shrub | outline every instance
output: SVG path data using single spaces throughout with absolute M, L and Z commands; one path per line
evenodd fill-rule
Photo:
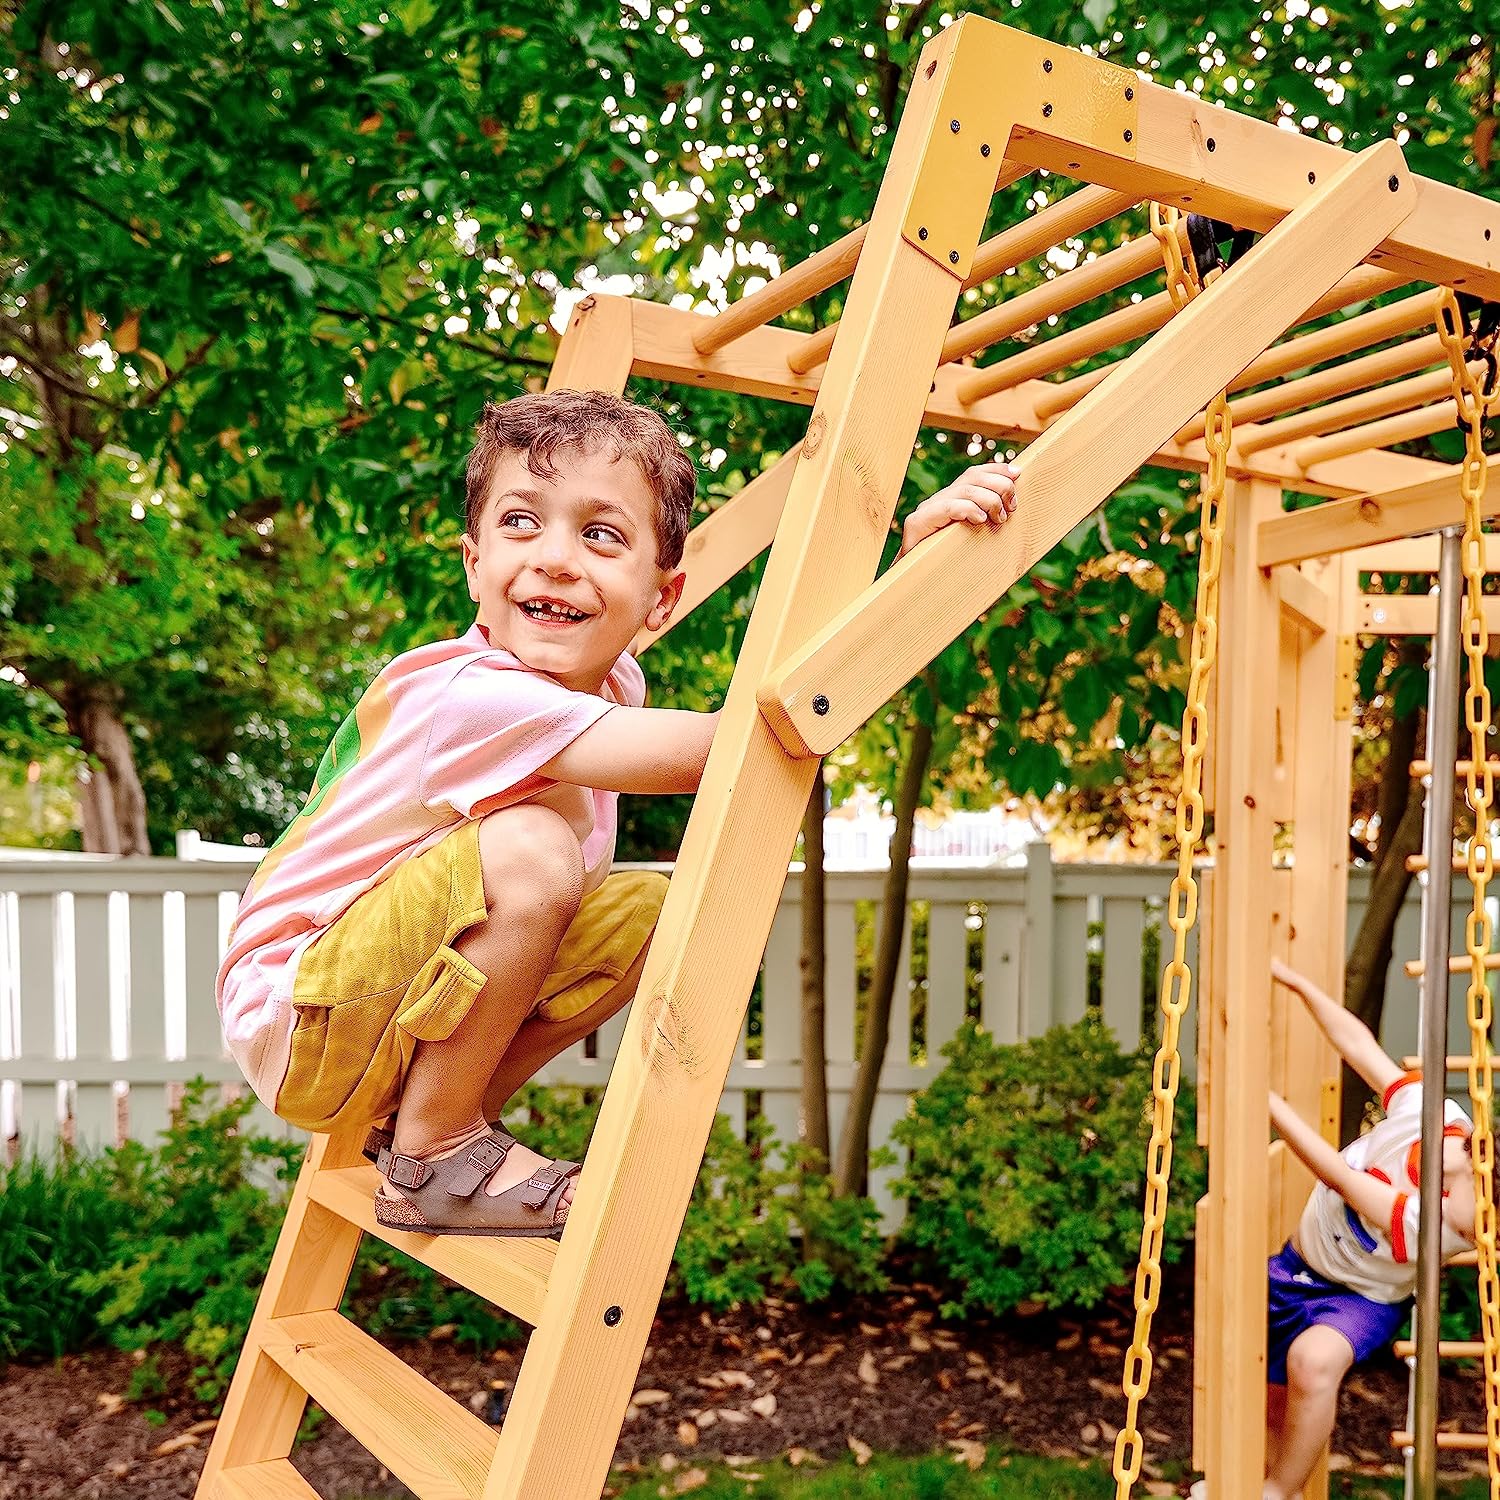
M 1132 1279 L 1139 1247 L 1152 1066 L 1148 1050 L 1124 1055 L 1103 1025 L 1090 1018 L 1019 1045 L 1001 1046 L 971 1022 L 943 1049 L 949 1062 L 893 1132 L 911 1153 L 906 1173 L 895 1189 L 910 1200 L 903 1237 L 922 1269 L 951 1287 L 950 1314 L 980 1309 L 1000 1314 L 1029 1299 L 1050 1307 L 1094 1305 L 1108 1290 Z M 1173 1177 L 1164 1260 L 1180 1258 L 1205 1181 L 1203 1154 L 1194 1143 L 1194 1099 L 1189 1087 L 1179 1092 Z
M 109 1262 L 111 1240 L 128 1222 L 128 1209 L 110 1194 L 112 1171 L 109 1161 L 69 1154 L 47 1162 L 31 1155 L 9 1169 L 0 1166 L 0 1355 L 6 1358 L 53 1357 L 100 1342 L 103 1337 L 98 1315 L 105 1295 L 80 1293 L 74 1283 L 80 1273 L 98 1270 Z

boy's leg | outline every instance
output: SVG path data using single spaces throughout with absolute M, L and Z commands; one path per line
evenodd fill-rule
M 1288 1378 L 1280 1441 L 1274 1464 L 1269 1466 L 1264 1493 L 1266 1500 L 1291 1500 L 1301 1492 L 1333 1430 L 1341 1381 L 1354 1362 L 1354 1351 L 1348 1339 L 1335 1329 L 1317 1324 L 1305 1330 L 1293 1341 L 1288 1354 Z
M 478 834 L 488 917 L 458 937 L 452 946 L 488 978 L 468 1013 L 445 1040 L 419 1042 L 407 1073 L 395 1124 L 394 1151 L 405 1156 L 434 1157 L 454 1151 L 488 1128 L 483 1108 L 486 1086 L 532 1009 L 582 897 L 583 859 L 577 836 L 561 816 L 543 807 L 521 805 L 485 817 Z M 486 1184 L 492 1196 L 524 1181 L 544 1160 L 525 1148 L 513 1149 Z M 560 1201 L 571 1202 L 571 1185 Z
M 495 1071 L 485 1092 L 483 1105 L 485 1117 L 492 1121 L 500 1119 L 507 1105 L 518 1089 L 554 1057 L 601 1026 L 634 997 L 648 951 L 643 947 L 625 974 L 598 1000 L 577 1015 L 564 1020 L 549 1021 L 537 1016 L 530 1017 L 519 1029 Z
M 1267 1427 L 1266 1464 L 1268 1473 L 1275 1472 L 1280 1461 L 1283 1429 L 1285 1420 L 1287 1399 L 1287 1386 L 1267 1383 Z

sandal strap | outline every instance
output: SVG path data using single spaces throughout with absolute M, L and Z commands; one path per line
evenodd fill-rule
M 580 1172 L 579 1164 L 567 1162 L 551 1161 L 545 1163 L 535 1171 L 523 1186 L 521 1201 L 526 1208 L 539 1211 L 547 1205 L 549 1199 L 571 1178 Z
M 394 1153 L 388 1144 L 379 1149 L 376 1163 L 378 1172 L 395 1186 L 415 1190 L 421 1188 L 434 1174 L 432 1165 L 420 1159 Z
M 515 1140 L 496 1132 L 492 1132 L 472 1145 L 459 1163 L 452 1167 L 446 1187 L 447 1193 L 459 1197 L 471 1197 L 505 1159 Z

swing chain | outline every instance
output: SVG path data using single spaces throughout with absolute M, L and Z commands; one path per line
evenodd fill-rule
M 1141 1404 L 1149 1390 L 1152 1367 L 1149 1332 L 1161 1292 L 1161 1263 L 1173 1147 L 1173 1122 L 1180 1075 L 1180 1028 L 1191 999 L 1192 973 L 1187 961 L 1187 942 L 1198 915 L 1198 888 L 1192 867 L 1204 828 L 1203 764 L 1208 734 L 1208 690 L 1217 655 L 1219 582 L 1222 562 L 1223 512 L 1231 422 L 1226 393 L 1220 392 L 1207 407 L 1206 441 L 1209 461 L 1202 492 L 1198 586 L 1190 649 L 1190 676 L 1181 734 L 1182 778 L 1176 809 L 1177 867 L 1171 886 L 1167 918 L 1173 935 L 1171 960 L 1162 973 L 1159 1003 L 1163 1030 L 1153 1069 L 1151 1133 L 1147 1157 L 1145 1205 L 1135 1291 L 1135 1333 L 1126 1357 L 1122 1384 L 1127 1403 L 1126 1421 L 1116 1439 L 1113 1470 L 1117 1500 L 1130 1500 L 1141 1470 L 1145 1450 L 1138 1424 Z M 1162 247 L 1169 291 L 1174 308 L 1181 311 L 1218 273 L 1201 278 L 1182 252 L 1178 210 L 1150 205 L 1151 231 Z
M 1469 735 L 1467 798 L 1476 826 L 1466 854 L 1474 901 L 1466 925 L 1466 947 L 1470 963 L 1467 1008 L 1471 1040 L 1468 1075 L 1473 1122 L 1472 1159 L 1475 1187 L 1475 1222 L 1485 1379 L 1486 1430 L 1492 1500 L 1500 1500 L 1500 1281 L 1496 1265 L 1496 1209 L 1494 1195 L 1493 1070 L 1490 1040 L 1492 1005 L 1484 962 L 1493 942 L 1485 895 L 1493 872 L 1489 828 L 1495 783 L 1486 744 L 1491 719 L 1491 703 L 1483 672 L 1489 639 L 1482 594 L 1485 571 L 1483 508 L 1488 460 L 1483 447 L 1483 422 L 1500 404 L 1493 374 L 1495 330 L 1478 330 L 1466 349 L 1467 320 L 1452 290 L 1443 288 L 1438 304 L 1437 329 L 1449 363 L 1459 424 L 1465 434 L 1465 454 L 1460 479 L 1465 514 L 1462 556 L 1464 575 L 1463 645 L 1468 669 L 1465 714 Z M 1470 366 L 1477 359 L 1485 373 Z

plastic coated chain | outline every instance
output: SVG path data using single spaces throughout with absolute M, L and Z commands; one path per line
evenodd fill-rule
M 1222 557 L 1223 513 L 1231 423 L 1226 394 L 1221 391 L 1207 407 L 1206 439 L 1209 461 L 1202 494 L 1198 585 L 1190 651 L 1190 677 L 1182 728 L 1182 780 L 1176 808 L 1177 868 L 1171 886 L 1168 920 L 1173 936 L 1172 958 L 1162 975 L 1159 1003 L 1163 1032 L 1153 1067 L 1151 1140 L 1148 1147 L 1144 1217 L 1135 1289 L 1135 1326 L 1121 1381 L 1127 1404 L 1126 1421 L 1116 1440 L 1113 1467 L 1117 1500 L 1129 1500 L 1141 1471 L 1145 1447 L 1138 1427 L 1140 1407 L 1149 1389 L 1152 1367 L 1149 1332 L 1161 1292 L 1161 1261 L 1173 1145 L 1173 1121 L 1180 1074 L 1180 1027 L 1191 1000 L 1192 974 L 1186 959 L 1187 939 L 1198 918 L 1198 888 L 1192 868 L 1204 827 L 1203 761 L 1208 735 L 1207 697 L 1218 648 L 1218 598 Z M 1178 211 L 1151 204 L 1151 229 L 1162 247 L 1173 308 L 1180 311 L 1203 287 L 1182 254 Z
M 1489 827 L 1494 789 L 1486 742 L 1491 720 L 1491 704 L 1483 673 L 1489 639 L 1481 591 L 1485 574 L 1483 508 L 1488 462 L 1481 437 L 1484 418 L 1500 406 L 1500 391 L 1487 395 L 1465 349 L 1465 323 L 1453 291 L 1444 288 L 1438 302 L 1437 329 L 1450 365 L 1455 403 L 1466 430 L 1466 450 L 1460 480 L 1465 513 L 1462 560 L 1465 579 L 1463 641 L 1468 667 L 1465 712 L 1470 744 L 1467 795 L 1475 826 L 1466 857 L 1474 899 L 1466 926 L 1466 946 L 1470 964 L 1467 1007 L 1471 1038 L 1469 1083 L 1473 1121 L 1472 1152 L 1476 1204 L 1475 1221 L 1484 1358 L 1486 1428 L 1491 1500 L 1500 1500 L 1500 1282 L 1496 1266 L 1496 1213 L 1494 1196 L 1493 1069 L 1489 1037 L 1493 1008 L 1484 965 L 1493 938 L 1485 901 L 1493 866 Z

